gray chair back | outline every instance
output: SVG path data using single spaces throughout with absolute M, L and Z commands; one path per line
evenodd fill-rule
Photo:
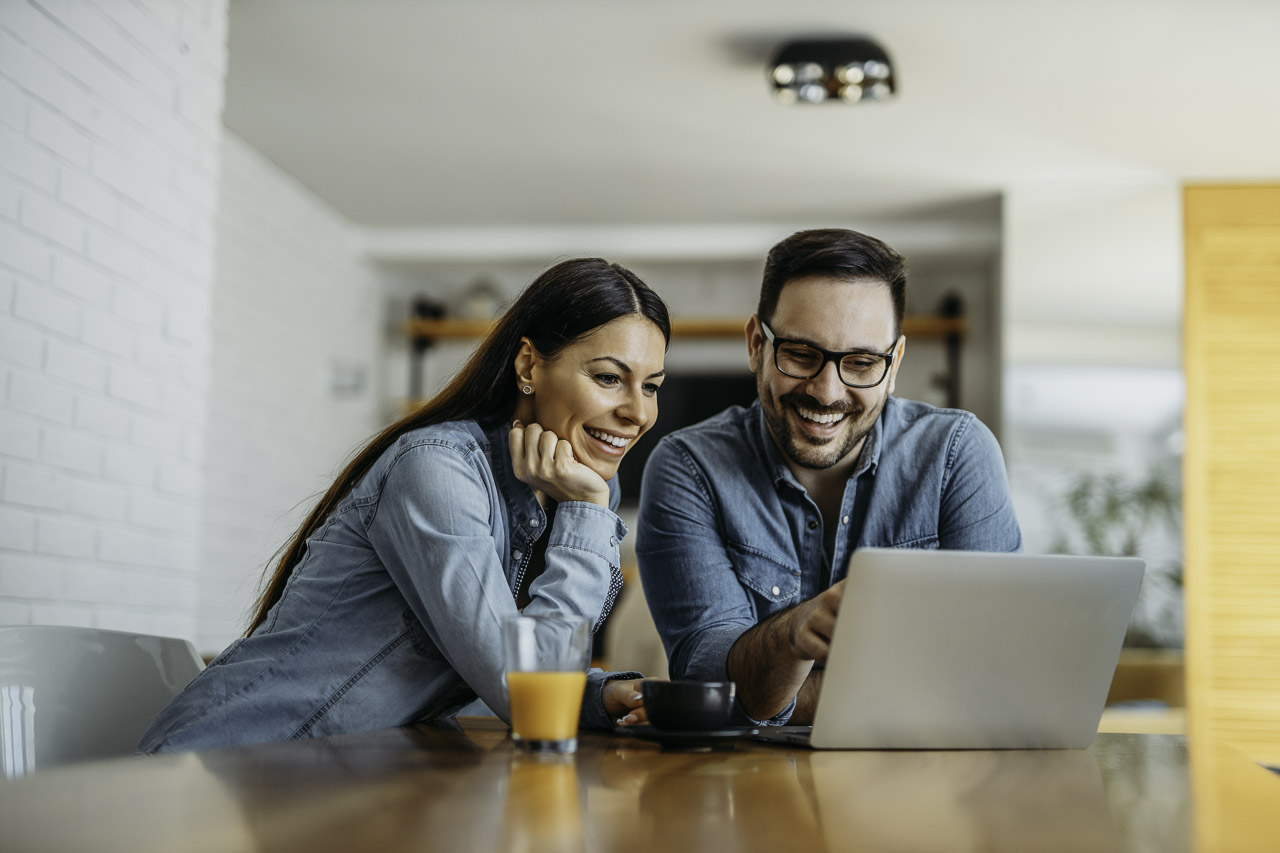
M 131 754 L 152 720 L 204 667 L 190 641 L 89 628 L 42 626 L 0 626 L 0 774 L 12 778 L 60 764 Z

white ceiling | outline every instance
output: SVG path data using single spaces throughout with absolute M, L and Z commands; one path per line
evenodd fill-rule
M 868 2 L 721 0 L 520 0 L 231 0 L 226 125 L 359 226 L 400 228 L 718 223 L 885 219 L 987 196 L 1027 180 L 1274 180 L 1280 176 L 1280 2 L 1160 0 L 887 0 Z M 896 63 L 901 96 L 886 104 L 782 107 L 768 95 L 761 58 L 787 35 L 849 32 L 873 35 Z

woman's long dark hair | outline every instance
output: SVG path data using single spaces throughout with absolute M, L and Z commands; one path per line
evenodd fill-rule
M 570 344 L 603 325 L 622 316 L 639 314 L 654 322 L 669 345 L 670 319 L 662 299 L 633 273 L 619 265 L 596 258 L 563 261 L 544 272 L 524 290 L 463 367 L 440 393 L 372 438 L 347 465 L 284 547 L 259 599 L 246 635 L 258 628 L 281 597 L 291 574 L 305 553 L 307 540 L 389 447 L 404 433 L 434 424 L 467 419 L 489 422 L 513 417 L 517 399 L 517 380 L 514 361 L 523 337 L 528 337 L 540 355 L 551 359 Z

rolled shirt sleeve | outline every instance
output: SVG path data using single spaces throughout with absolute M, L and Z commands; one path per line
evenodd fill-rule
M 651 456 L 645 467 L 637 533 L 637 557 L 647 601 L 667 654 L 672 679 L 728 681 L 727 654 L 740 637 L 759 622 L 754 602 L 740 581 L 716 520 L 720 510 L 698 466 L 678 443 L 663 439 Z M 770 720 L 755 720 L 738 705 L 735 720 L 756 725 L 781 724 L 789 720 L 795 701 Z

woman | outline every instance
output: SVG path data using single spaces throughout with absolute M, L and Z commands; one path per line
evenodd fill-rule
M 505 718 L 501 621 L 515 612 L 586 615 L 598 629 L 620 588 L 619 542 L 627 531 L 613 511 L 620 497 L 614 476 L 625 451 L 653 424 L 670 330 L 668 313 L 660 298 L 629 270 L 599 259 L 578 259 L 554 265 L 526 289 L 461 371 L 439 395 L 374 438 L 344 470 L 285 548 L 259 602 L 247 636 L 233 643 L 158 716 L 137 749 L 149 753 L 294 739 L 396 726 L 443 715 L 477 696 Z M 635 674 L 590 672 L 581 723 L 606 728 L 614 718 L 643 719 Z

